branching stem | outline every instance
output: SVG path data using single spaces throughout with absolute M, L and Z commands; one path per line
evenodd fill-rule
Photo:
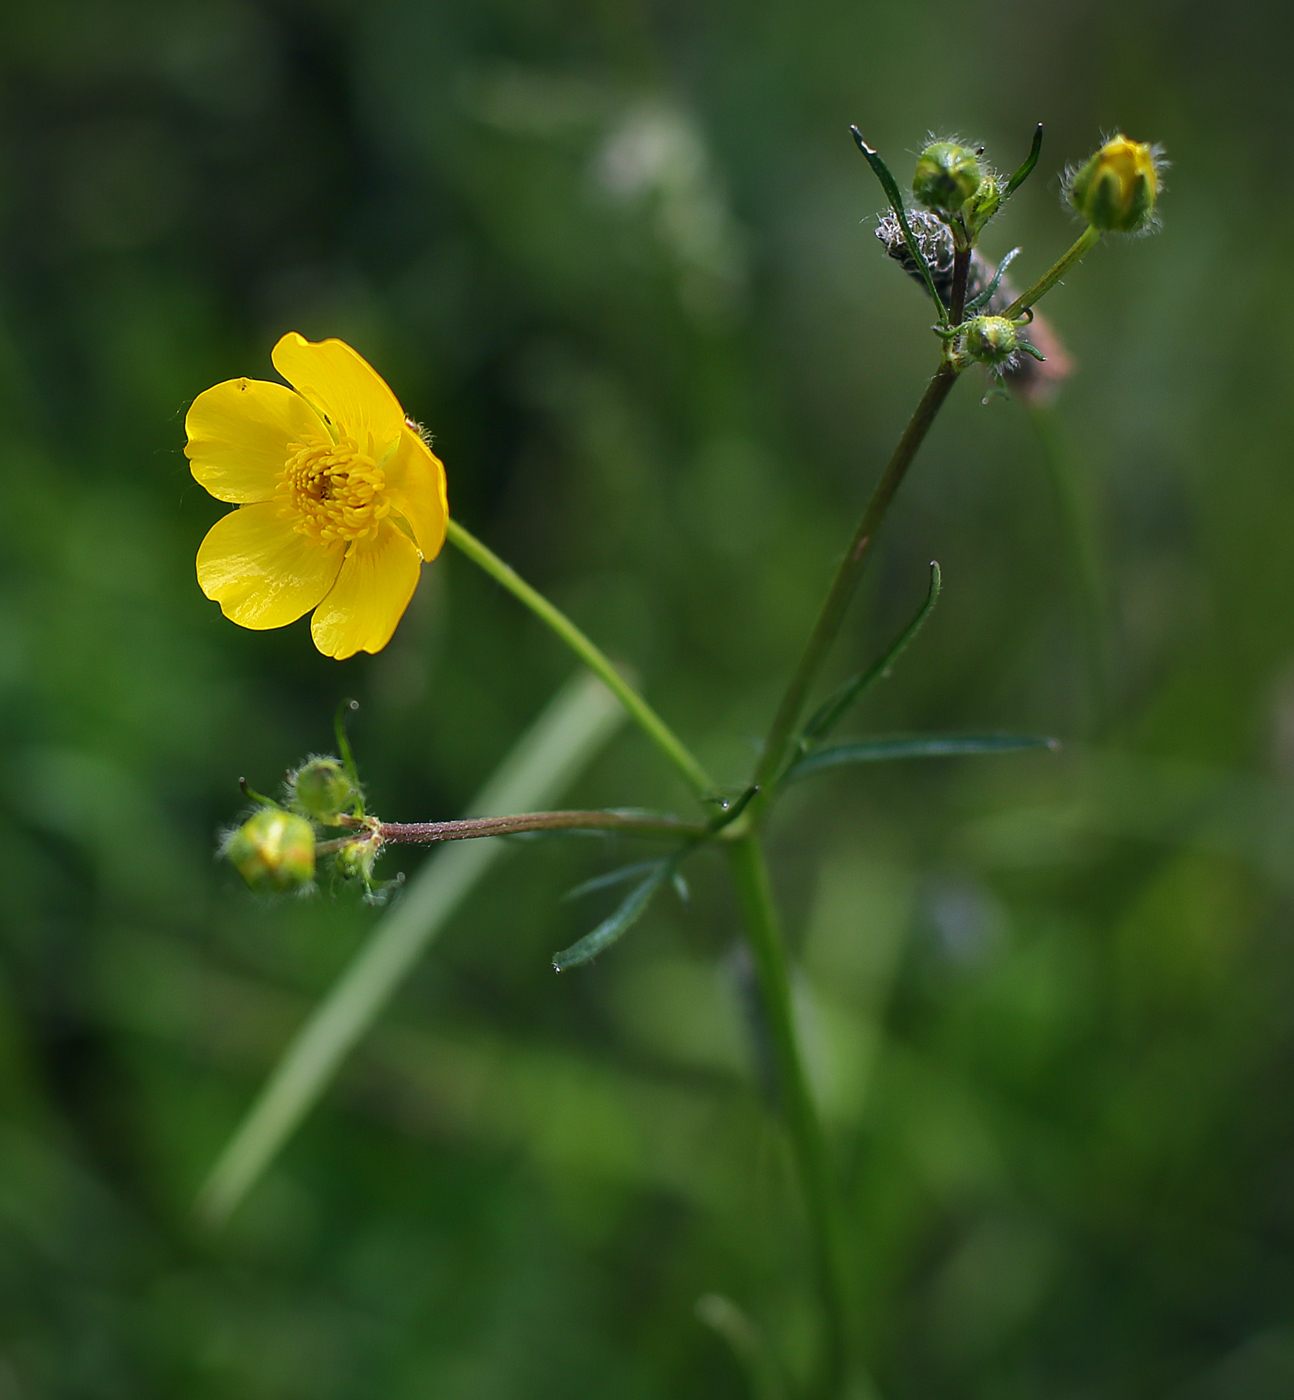
M 929 383 L 869 501 L 769 730 L 753 780 L 762 790 L 751 807 L 764 807 L 772 793 L 772 784 L 783 765 L 795 727 L 817 675 L 836 636 L 867 561 L 878 530 L 895 495 L 960 371 L 950 361 L 944 360 Z
M 352 829 L 374 831 L 385 844 L 425 844 L 542 831 L 574 830 L 609 831 L 638 836 L 695 840 L 703 839 L 711 833 L 709 827 L 668 816 L 654 816 L 608 810 L 559 810 L 436 822 L 382 823 L 370 824 L 361 819 L 347 817 L 339 818 L 339 824 Z

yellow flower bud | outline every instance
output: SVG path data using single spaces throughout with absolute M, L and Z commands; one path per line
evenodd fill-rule
M 1068 177 L 1067 190 L 1070 203 L 1090 225 L 1101 231 L 1133 233 L 1152 228 L 1163 163 L 1157 147 L 1129 140 L 1120 134 L 1110 139 L 1083 165 Z
M 976 195 L 984 178 L 978 155 L 973 149 L 949 141 L 937 141 L 927 146 L 918 159 L 913 182 L 913 193 L 918 202 L 946 219 L 956 215 L 967 201 Z
M 334 758 L 320 757 L 309 760 L 289 778 L 289 786 L 295 805 L 308 816 L 324 823 L 335 824 L 335 818 L 356 798 L 355 788 L 341 764 Z
M 272 807 L 264 807 L 228 836 L 223 852 L 251 889 L 260 892 L 286 892 L 303 888 L 313 880 L 315 869 L 315 838 L 313 828 L 303 817 Z
M 964 333 L 964 352 L 968 358 L 984 364 L 999 366 L 1009 364 L 1021 347 L 1016 323 L 1008 318 L 997 316 L 979 316 L 967 322 Z

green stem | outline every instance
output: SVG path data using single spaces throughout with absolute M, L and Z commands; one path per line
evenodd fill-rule
M 1002 314 L 1007 319 L 1014 318 L 1033 305 L 1061 279 L 1101 238 L 1101 232 L 1089 225 L 1067 252 L 1036 282 L 1013 302 Z
M 781 769 L 796 724 L 828 650 L 837 635 L 883 519 L 916 454 L 960 372 L 950 361 L 945 360 L 932 378 L 869 501 L 770 728 L 753 781 L 763 790 L 755 803 L 763 805 L 772 782 Z
M 566 616 L 452 517 L 448 523 L 447 539 L 519 600 L 558 635 L 584 663 L 614 693 L 630 716 L 675 767 L 697 796 L 703 798 L 715 792 L 715 784 L 684 744 L 618 671 L 602 651 Z
M 843 1228 L 823 1131 L 806 1076 L 796 1030 L 787 960 L 760 838 L 752 831 L 729 843 L 732 870 L 754 961 L 777 1072 L 777 1088 L 806 1204 L 825 1329 L 821 1393 L 834 1400 L 841 1395 L 847 1370 L 848 1310 L 846 1306 Z

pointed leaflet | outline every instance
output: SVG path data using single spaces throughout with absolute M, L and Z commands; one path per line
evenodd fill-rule
M 1003 276 L 1010 264 L 1023 249 L 1016 247 L 1005 256 L 987 287 L 965 305 L 965 313 L 968 318 L 987 306 L 997 292 Z
M 868 145 L 856 126 L 851 125 L 850 129 L 856 143 L 879 180 L 893 209 L 904 235 L 906 247 L 915 266 L 919 268 L 939 315 L 941 324 L 948 325 L 948 312 L 936 289 L 933 277 L 909 225 L 902 195 L 898 185 L 879 153 Z
M 887 678 L 894 664 L 921 628 L 938 600 L 941 588 L 941 571 L 937 561 L 930 561 L 931 576 L 927 597 L 908 625 L 887 650 L 869 669 L 850 680 L 818 709 L 806 724 L 799 742 L 801 752 L 807 751 L 833 728 L 849 707 L 877 681 Z
M 1042 748 L 1053 749 L 1059 747 L 1057 740 L 1040 736 L 1000 734 L 984 735 L 932 735 L 868 740 L 845 744 L 817 751 L 792 764 L 784 776 L 783 782 L 795 781 L 822 771 L 844 765 L 902 759 L 944 757 L 1010 752 Z
M 595 892 L 627 881 L 654 869 L 660 863 L 658 857 L 631 863 L 585 881 L 566 892 L 562 897 L 563 902 L 574 900 Z
M 645 880 L 635 887 L 616 910 L 590 933 L 570 947 L 556 954 L 553 959 L 554 971 L 561 972 L 588 962 L 617 940 L 642 916 L 656 893 L 673 875 L 676 860 L 669 858 L 655 863 L 655 867 Z
M 1010 178 L 1003 193 L 1003 199 L 1009 198 L 1023 183 L 1032 172 L 1038 161 L 1043 139 L 1043 124 L 1038 123 L 1032 142 L 1030 151 L 1024 162 Z

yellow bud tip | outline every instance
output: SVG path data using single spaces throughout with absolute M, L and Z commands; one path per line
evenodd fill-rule
M 250 888 L 258 892 L 281 893 L 302 889 L 313 880 L 315 871 L 315 839 L 313 827 L 302 817 L 271 806 L 258 811 L 228 837 L 223 852 Z
M 1135 233 L 1148 231 L 1155 226 L 1155 211 L 1166 164 L 1158 147 L 1116 134 L 1067 179 L 1068 198 L 1075 209 L 1091 226 L 1103 232 Z

